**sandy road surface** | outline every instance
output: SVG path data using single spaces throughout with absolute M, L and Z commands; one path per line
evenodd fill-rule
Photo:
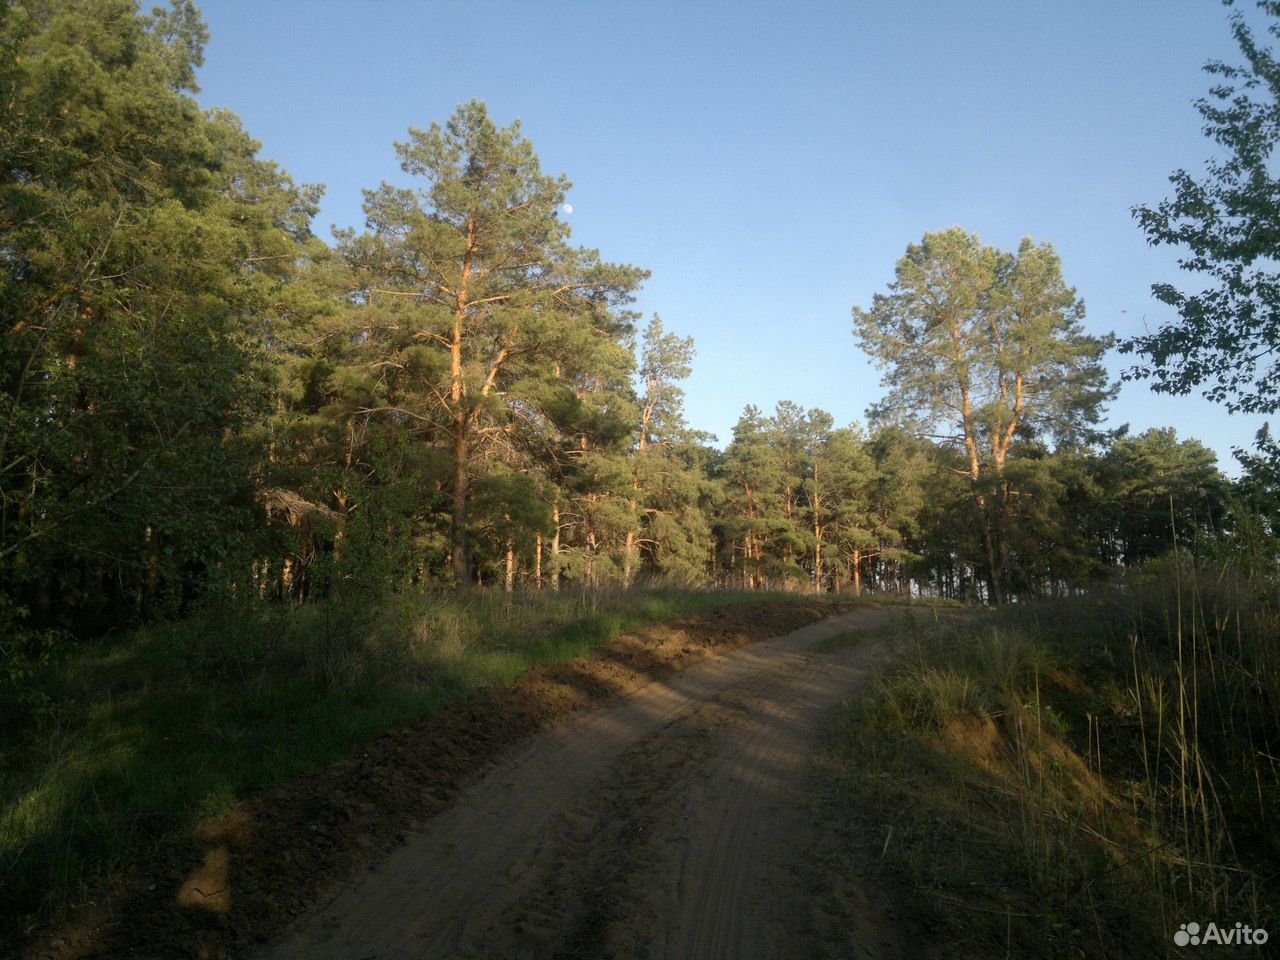
M 709 660 L 664 681 L 656 682 L 535 738 L 524 749 L 483 776 L 381 864 L 342 889 L 328 904 L 290 929 L 264 957 L 276 960 L 402 960 L 425 958 L 677 958 L 691 960 L 803 957 L 814 953 L 806 854 L 811 832 L 805 790 L 815 743 L 828 710 L 856 689 L 885 647 L 867 640 L 825 653 L 814 649 L 815 642 L 852 628 L 874 628 L 887 622 L 893 611 L 861 609 Z

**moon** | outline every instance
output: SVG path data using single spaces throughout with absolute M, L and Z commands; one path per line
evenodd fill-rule
M 573 213 L 573 206 L 567 203 L 562 206 L 562 211 L 567 215 Z

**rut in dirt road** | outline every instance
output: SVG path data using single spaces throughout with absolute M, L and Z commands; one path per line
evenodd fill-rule
M 680 957 L 742 959 L 791 956 L 814 938 L 804 852 L 811 835 L 804 796 L 811 760 L 826 712 L 855 690 L 885 647 L 869 641 L 824 654 L 813 649 L 816 642 L 849 629 L 884 626 L 892 611 L 861 609 L 704 662 L 666 681 L 652 683 L 592 714 L 570 721 L 532 740 L 526 748 L 482 777 L 375 869 L 344 888 L 321 910 L 293 927 L 266 956 L 272 960 L 404 960 L 426 958 Z

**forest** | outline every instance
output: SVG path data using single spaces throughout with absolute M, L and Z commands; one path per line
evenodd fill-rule
M 1016 252 L 994 249 L 960 227 L 926 235 L 886 269 L 885 292 L 853 310 L 852 334 L 885 371 L 886 395 L 863 424 L 837 425 L 824 411 L 783 403 L 770 413 L 749 406 L 723 446 L 685 420 L 681 386 L 696 358 L 692 340 L 630 309 L 646 271 L 573 246 L 560 209 L 570 181 L 545 172 L 520 126 L 498 127 L 477 101 L 393 146 L 415 188 L 372 185 L 365 193 L 366 228 L 323 240 L 312 231 L 319 186 L 295 184 L 226 112 L 203 113 L 193 95 L 203 31 L 193 7 L 140 17 L 128 3 L 15 7 L 5 19 L 4 333 L 0 547 L 9 628 L 91 630 L 183 613 L 220 590 L 300 601 L 340 591 L 488 585 L 540 589 L 654 580 L 696 585 L 886 591 L 997 602 L 1072 592 L 1181 545 L 1194 551 L 1253 535 L 1268 506 L 1265 462 L 1247 455 L 1240 480 L 1227 480 L 1209 449 L 1171 428 L 1134 435 L 1096 428 L 1113 390 L 1100 362 L 1111 341 L 1082 331 L 1083 304 L 1050 242 L 1026 240 Z
M 1274 585 L 1280 533 L 1280 451 L 1264 431 L 1226 473 L 1209 447 L 1171 426 L 1137 432 L 1102 425 L 1117 390 L 1207 391 L 1229 411 L 1275 411 L 1276 279 L 1257 267 L 1275 252 L 1274 181 L 1268 167 L 1278 107 L 1255 93 L 1280 78 L 1280 67 L 1236 20 L 1246 67 L 1218 67 L 1221 90 L 1200 105 L 1211 136 L 1231 154 L 1203 181 L 1175 173 L 1172 200 L 1134 213 L 1150 242 L 1187 249 L 1187 265 L 1219 285 L 1198 296 L 1164 283 L 1154 293 L 1178 313 L 1166 327 L 1130 341 L 1086 332 L 1084 302 L 1048 236 L 1000 250 L 961 226 L 925 233 L 883 268 L 882 292 L 850 307 L 849 337 L 882 371 L 883 396 L 859 423 L 838 423 L 825 411 L 785 401 L 769 411 L 748 405 L 728 438 L 709 435 L 686 417 L 683 387 L 698 359 L 694 340 L 634 306 L 648 271 L 574 244 L 563 210 L 572 183 L 543 168 L 529 130 L 499 123 L 474 99 L 386 144 L 413 186 L 368 183 L 362 228 L 323 233 L 315 220 L 323 186 L 294 182 L 229 111 L 202 108 L 196 78 L 208 32 L 190 0 L 144 14 L 129 0 L 23 0 L 0 12 L 0 724 L 39 740 L 64 709 L 46 679 L 131 637 L 145 637 L 153 666 L 209 643 L 210 623 L 325 624 L 345 615 L 343 642 L 356 651 L 395 598 L 484 608 L 509 593 L 526 605 L 658 591 L 893 597 L 1013 608 L 1089 595 L 1168 565 L 1215 565 Z M 416 702 L 333 745 L 334 753 L 427 710 Z M 37 910 L 47 874 L 31 867 L 23 909 Z M 1116 347 L 1132 362 L 1120 383 L 1107 374 L 1103 359 Z M 316 690 L 351 683 L 324 665 Z M 244 655 L 218 650 L 215 673 Z M 10 743 L 6 763 L 33 762 Z M 254 771 L 236 791 L 277 775 Z

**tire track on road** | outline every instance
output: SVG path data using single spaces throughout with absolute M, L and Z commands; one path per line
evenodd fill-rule
M 801 895 L 803 864 L 796 864 L 807 829 L 795 800 L 804 783 L 823 714 L 855 689 L 883 648 L 867 644 L 816 655 L 811 646 L 844 630 L 885 626 L 893 611 L 864 608 L 709 660 L 536 737 L 519 754 L 492 769 L 376 868 L 344 888 L 324 908 L 294 926 L 265 956 L 277 960 L 418 960 L 461 957 L 667 956 L 684 958 L 794 956 L 774 951 L 795 937 L 794 904 Z

